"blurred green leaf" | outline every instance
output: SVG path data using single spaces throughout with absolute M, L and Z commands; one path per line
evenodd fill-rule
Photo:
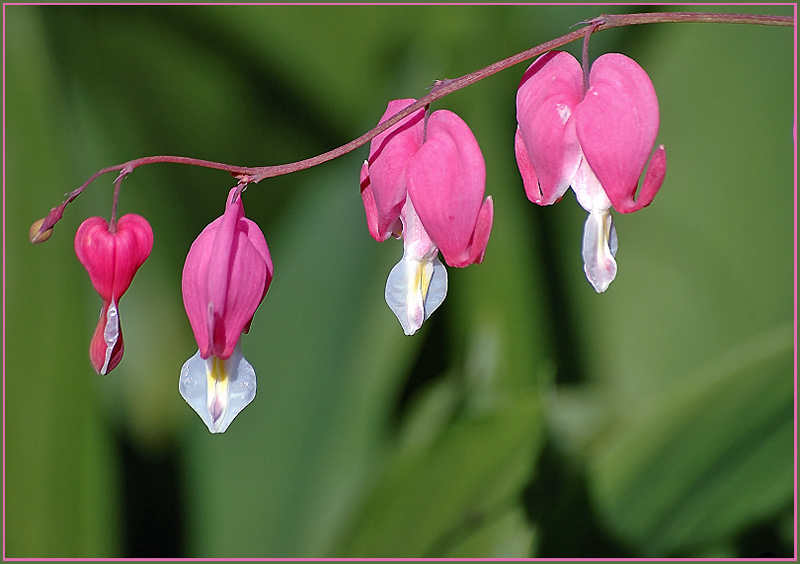
M 521 488 L 529 477 L 529 470 L 543 438 L 537 398 L 520 396 L 515 400 L 498 404 L 496 409 L 458 419 L 425 448 L 401 452 L 388 463 L 382 476 L 374 486 L 340 553 L 348 557 L 439 557 L 453 550 L 499 511 L 518 499 Z M 513 556 L 524 556 L 531 547 L 525 546 Z
M 465 558 L 486 557 L 491 554 L 493 558 L 524 558 L 531 554 L 533 545 L 536 537 L 535 530 L 528 520 L 523 510 L 516 503 L 499 515 L 488 516 L 476 529 L 472 531 L 459 543 L 443 554 L 441 558 L 453 558 L 458 559 Z
M 700 435 L 684 426 L 678 412 L 671 419 L 667 406 L 683 405 L 697 390 L 698 367 L 733 350 L 792 318 L 793 292 L 793 165 L 796 155 L 792 140 L 792 34 L 763 27 L 665 25 L 630 33 L 619 49 L 637 60 L 650 74 L 660 99 L 661 125 L 658 142 L 666 145 L 669 162 L 665 183 L 652 205 L 639 213 L 615 216 L 619 240 L 617 279 L 603 296 L 596 296 L 578 275 L 581 260 L 565 246 L 557 251 L 568 277 L 569 302 L 580 312 L 575 328 L 580 365 L 586 368 L 586 385 L 557 390 L 550 411 L 557 437 L 572 456 L 587 463 L 603 523 L 629 543 L 631 552 L 645 556 L 702 555 L 720 549 L 735 551 L 734 535 L 770 516 L 790 499 L 793 463 L 791 437 L 791 362 L 785 357 L 763 367 L 774 380 L 749 398 L 746 391 L 698 395 L 695 417 L 706 411 L 712 419 Z M 563 223 L 556 226 L 559 238 L 576 240 L 578 216 L 568 232 L 566 209 Z M 688 441 L 696 459 L 679 468 L 678 461 L 686 461 L 678 441 Z M 747 444 L 748 433 L 765 432 L 763 445 Z M 760 405 L 758 392 L 777 395 L 777 404 Z M 726 456 L 735 456 L 730 476 L 720 466 Z M 701 480 L 705 473 L 720 481 L 718 491 Z M 758 12 L 792 13 L 781 7 L 766 7 Z M 742 427 L 754 412 L 753 429 Z M 718 450 L 739 440 L 731 452 Z M 775 416 L 760 427 L 758 418 Z M 707 450 L 692 441 L 708 441 Z M 762 375 L 755 366 L 750 377 Z
M 791 502 L 793 489 L 793 341 L 792 328 L 784 326 L 730 353 L 724 359 L 674 384 L 678 388 L 639 420 L 631 421 L 604 446 L 593 465 L 592 474 L 596 499 L 610 526 L 647 556 L 661 557 L 688 553 L 694 546 L 717 543 L 725 537 L 736 533 L 748 523 L 771 516 Z
M 70 147 L 60 144 L 54 134 L 53 118 L 65 109 L 63 94 L 55 77 L 38 10 L 30 7 L 6 7 L 6 128 L 5 177 L 8 181 L 4 201 L 4 298 L 4 449 L 4 556 L 12 558 L 98 558 L 118 551 L 120 503 L 111 428 L 104 416 L 96 376 L 88 360 L 89 341 L 101 300 L 82 289 L 89 282 L 75 256 L 69 227 L 62 226 L 47 243 L 34 246 L 27 240 L 30 223 L 44 215 L 69 186 L 64 180 L 74 174 L 75 165 Z

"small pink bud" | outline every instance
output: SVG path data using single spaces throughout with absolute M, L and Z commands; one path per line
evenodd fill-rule
M 119 301 L 128 288 L 135 274 L 150 254 L 153 243 L 153 235 L 149 223 L 140 215 L 128 214 L 117 220 L 115 232 L 110 231 L 108 223 L 102 218 L 90 217 L 81 224 L 75 236 L 75 253 L 88 272 L 93 285 L 103 301 L 100 319 L 90 344 L 90 359 L 98 374 L 107 374 L 120 362 L 124 349 L 118 307 Z

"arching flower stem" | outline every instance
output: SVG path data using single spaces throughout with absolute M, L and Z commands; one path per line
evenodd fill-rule
M 61 219 L 64 209 L 95 180 L 106 173 L 118 171 L 119 175 L 115 181 L 117 193 L 121 180 L 140 166 L 157 163 L 185 164 L 226 171 L 245 184 L 257 183 L 264 179 L 283 175 L 313 167 L 348 153 L 366 144 L 375 137 L 407 116 L 441 98 L 510 67 L 576 40 L 585 39 L 592 33 L 625 26 L 661 23 L 713 23 L 763 25 L 790 27 L 794 26 L 794 18 L 790 16 L 780 16 L 749 14 L 689 12 L 655 12 L 647 13 L 609 15 L 605 14 L 580 23 L 586 26 L 499 61 L 455 79 L 437 80 L 426 95 L 357 138 L 341 146 L 316 156 L 287 164 L 256 167 L 244 167 L 189 157 L 164 155 L 145 157 L 101 169 L 91 176 L 79 187 L 67 195 L 67 199 L 51 210 L 45 218 L 36 222 L 30 232 L 31 242 L 44 242 L 49 236 L 48 231 Z

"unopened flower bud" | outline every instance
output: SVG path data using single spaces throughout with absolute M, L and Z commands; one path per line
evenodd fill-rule
M 29 238 L 31 242 L 35 244 L 40 243 L 47 241 L 50 237 L 53 231 L 52 227 L 44 231 L 41 231 L 41 228 L 44 222 L 44 217 L 34 222 L 31 226 L 29 232 Z

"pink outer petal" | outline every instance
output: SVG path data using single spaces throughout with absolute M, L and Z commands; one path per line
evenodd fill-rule
M 525 72 L 517 93 L 516 104 L 517 108 L 518 132 L 515 137 L 515 151 L 528 198 L 539 205 L 547 205 L 557 202 L 567 190 L 579 165 L 582 155 L 571 118 L 583 95 L 583 81 L 580 63 L 567 52 L 553 51 L 539 57 Z
M 136 272 L 147 258 L 152 250 L 153 234 L 148 222 L 141 216 L 134 214 L 127 214 L 117 221 L 115 233 L 110 232 L 108 223 L 101 217 L 90 217 L 83 222 L 77 231 L 74 244 L 77 257 L 87 270 L 94 287 L 104 300 L 119 299 L 127 290 Z
M 437 110 L 428 119 L 426 141 L 408 164 L 406 178 L 409 195 L 426 230 L 450 266 L 465 266 L 473 261 L 472 242 L 485 191 L 485 164 L 479 145 L 466 123 L 454 113 L 446 110 Z M 489 235 L 482 232 L 481 237 Z
M 255 223 L 245 218 L 241 197 L 231 204 L 232 190 L 224 214 L 205 228 L 192 245 L 184 267 L 182 283 L 184 304 L 203 359 L 213 355 L 226 359 L 231 355 L 242 332 L 246 331 L 258 306 L 264 298 L 272 278 L 272 262 L 263 234 Z
M 141 216 L 134 214 L 126 214 L 117 221 L 115 237 L 116 241 L 115 254 L 114 294 L 117 301 L 129 287 L 136 272 L 148 257 L 152 249 L 153 243 L 153 234 L 149 223 Z
M 244 231 L 247 238 L 264 260 L 266 267 L 266 278 L 262 294 L 257 307 L 263 302 L 273 278 L 273 264 L 265 236 L 256 223 L 249 219 L 243 217 L 244 225 Z M 248 333 L 252 320 L 252 316 L 243 329 L 243 333 Z
M 599 180 L 615 209 L 622 213 L 635 211 L 650 203 L 663 180 L 665 169 L 665 158 L 659 157 L 647 190 L 638 200 L 634 202 L 639 180 L 655 143 L 660 121 L 658 103 L 654 87 L 647 74 L 635 61 L 621 54 L 611 53 L 599 57 L 592 66 L 590 77 L 590 88 L 575 112 L 577 134 L 586 159 Z
M 377 136 L 371 141 L 368 164 L 362 168 L 361 179 L 361 186 L 370 233 L 377 241 L 383 241 L 393 234 L 406 198 L 405 170 L 409 160 L 416 152 L 422 144 L 424 110 L 420 109 Z M 415 102 L 415 98 L 389 101 L 387 109 L 379 121 L 381 123 Z
M 111 302 L 114 274 L 114 237 L 108 230 L 108 224 L 105 219 L 98 217 L 91 217 L 83 221 L 76 233 L 74 246 L 77 257 L 87 271 L 95 289 L 105 301 Z
M 222 218 L 218 218 L 206 227 L 192 244 L 186 259 L 182 276 L 182 292 L 184 305 L 202 357 L 207 358 L 216 352 L 211 341 L 209 324 L 208 272 L 214 240 Z

